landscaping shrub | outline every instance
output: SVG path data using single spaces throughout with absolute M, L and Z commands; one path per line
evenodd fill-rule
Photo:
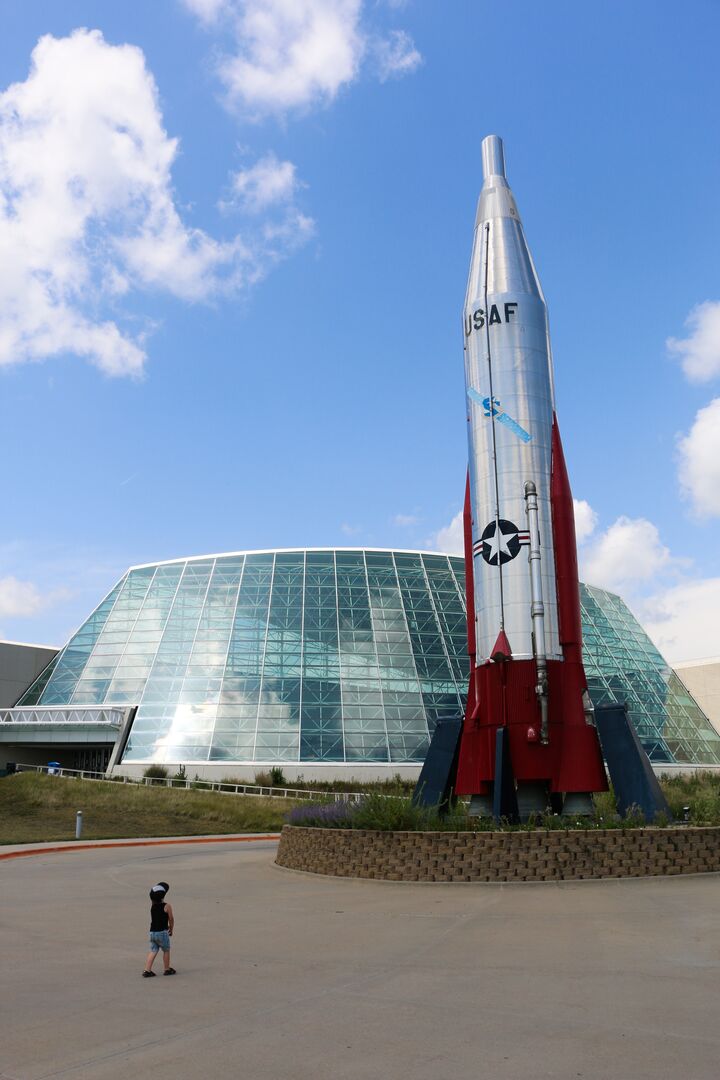
M 720 824 L 720 775 L 716 773 L 702 772 L 691 776 L 661 776 L 660 781 L 674 819 L 679 822 L 683 822 L 685 806 L 689 806 L 690 824 L 699 825 Z
M 415 831 L 466 830 L 471 827 L 465 805 L 461 804 L 444 816 L 439 815 L 437 808 L 416 807 L 410 797 L 389 797 L 378 794 L 367 795 L 358 806 L 353 818 L 353 827 L 372 830 Z
M 327 803 L 310 803 L 301 805 L 292 809 L 287 816 L 288 824 L 307 827 L 342 828 L 352 828 L 352 817 L 357 805 L 345 802 L 329 802 Z
M 539 814 L 520 824 L 512 824 L 506 821 L 497 823 L 491 818 L 469 817 L 467 803 L 460 801 L 446 815 L 439 815 L 437 808 L 416 807 L 408 797 L 387 797 L 376 792 L 365 795 L 360 803 L 337 803 L 321 802 L 304 804 L 292 811 L 287 818 L 288 824 L 327 828 L 345 828 L 389 831 L 518 831 L 579 829 L 589 831 L 605 829 L 634 829 L 649 826 L 665 828 L 673 823 L 665 814 L 659 814 L 653 822 L 647 822 L 639 807 L 631 807 L 624 818 L 617 812 L 614 795 L 609 791 L 595 796 L 595 808 L 592 816 L 571 819 L 555 814 Z M 706 774 L 704 780 L 698 777 L 663 779 L 663 787 L 673 812 L 674 823 L 682 823 L 684 806 L 690 806 L 690 825 L 720 825 L 720 777 Z
M 165 781 L 168 777 L 168 769 L 162 765 L 154 764 L 144 770 L 144 777 L 151 779 L 153 783 L 159 783 Z
M 598 820 L 612 821 L 618 814 L 614 792 L 612 788 L 605 792 L 596 793 L 593 797 L 595 816 Z
M 458 803 L 457 807 L 441 817 L 436 808 L 415 807 L 410 798 L 390 797 L 371 792 L 359 802 L 332 802 L 304 804 L 291 811 L 287 818 L 289 824 L 311 827 L 360 829 L 386 831 L 464 831 L 486 827 L 475 818 L 469 818 L 464 804 Z

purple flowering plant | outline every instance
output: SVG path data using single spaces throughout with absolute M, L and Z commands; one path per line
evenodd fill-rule
M 351 820 L 358 807 L 358 804 L 344 801 L 321 803 L 310 803 L 294 807 L 287 816 L 288 824 L 297 826 L 335 828 L 352 827 Z

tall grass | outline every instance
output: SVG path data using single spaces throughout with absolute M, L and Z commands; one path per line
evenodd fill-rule
M 173 836 L 254 832 L 277 832 L 281 828 L 288 805 L 285 800 L 237 795 L 232 797 L 212 792 L 107 782 L 89 782 L 31 773 L 23 773 L 0 779 L 0 844 L 72 839 L 74 835 L 76 810 L 83 810 L 83 839 L 155 836 Z
M 272 777 L 273 770 L 256 772 L 252 782 L 234 777 L 230 775 L 222 778 L 222 783 L 231 785 L 252 783 L 264 787 L 273 786 L 286 787 L 290 789 L 314 791 L 320 794 L 324 792 L 351 793 L 374 793 L 403 796 L 412 794 L 415 786 L 415 780 L 406 780 L 397 773 L 392 777 L 384 780 L 370 781 L 352 778 L 348 779 L 316 780 L 306 780 L 301 773 L 296 779 L 289 781 L 282 775 L 282 783 Z
M 720 824 L 720 773 L 701 772 L 692 776 L 661 776 L 660 783 L 675 820 L 683 821 L 685 807 L 689 807 L 689 819 L 692 824 Z

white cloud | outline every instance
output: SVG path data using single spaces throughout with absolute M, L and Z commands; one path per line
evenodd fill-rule
M 272 261 L 276 261 L 284 257 L 289 251 L 303 243 L 315 233 L 315 221 L 291 207 L 284 216 L 275 221 L 268 221 L 263 224 L 261 234 L 267 249 L 265 254 L 268 265 Z
M 232 53 L 222 56 L 217 70 L 226 90 L 228 104 L 253 117 L 331 103 L 343 87 L 356 80 L 366 56 L 372 55 L 381 80 L 409 73 L 422 61 L 410 38 L 404 31 L 393 31 L 386 37 L 367 34 L 362 25 L 362 0 L 184 0 L 184 4 L 205 26 L 229 33 L 233 41 Z
M 589 584 L 612 590 L 634 589 L 653 578 L 662 570 L 670 569 L 674 561 L 668 548 L 661 543 L 657 527 L 645 518 L 631 519 L 621 515 L 583 554 L 580 578 Z
M 429 546 L 447 554 L 464 555 L 464 536 L 463 513 L 461 509 L 448 525 L 440 529 L 429 541 Z
M 712 656 L 720 654 L 720 577 L 684 582 L 659 592 L 645 601 L 640 612 L 643 625 L 663 655 L 670 663 Z
M 621 517 L 581 553 L 580 580 L 617 592 L 629 605 L 668 663 L 720 653 L 720 620 L 716 617 L 720 606 L 720 578 L 693 579 L 686 575 L 691 565 L 689 560 L 674 556 L 661 541 L 657 527 L 646 519 Z
M 578 500 L 573 498 L 574 517 L 577 543 L 582 543 L 591 536 L 595 529 L 598 521 L 598 516 L 587 501 L 583 500 Z
M 34 615 L 43 608 L 48 601 L 41 594 L 36 585 L 31 582 L 19 580 L 13 576 L 0 577 L 0 617 L 25 617 Z
M 156 85 L 140 48 L 106 43 L 99 31 L 77 30 L 67 38 L 42 37 L 33 51 L 29 77 L 0 93 L 0 364 L 16 363 L 68 352 L 84 357 L 110 375 L 140 375 L 145 361 L 144 331 L 126 329 L 131 313 L 119 306 L 136 289 L 157 289 L 194 302 L 257 280 L 283 252 L 306 235 L 301 221 L 293 235 L 267 236 L 221 241 L 184 224 L 175 205 L 171 171 L 179 144 L 164 131 Z
M 259 159 L 253 166 L 235 173 L 232 177 L 233 195 L 242 207 L 252 213 L 263 211 L 269 206 L 291 202 L 296 192 L 298 185 L 295 165 L 288 161 L 279 161 L 275 154 L 271 153 Z
M 408 514 L 396 514 L 393 519 L 393 523 L 400 527 L 409 527 L 418 524 L 419 520 L 418 515 Z
M 220 66 L 220 75 L 226 87 L 230 101 L 254 113 L 279 111 L 332 101 L 343 85 L 352 81 L 357 76 L 364 45 L 359 30 L 360 0 L 242 0 L 228 7 L 231 13 L 237 49 L 234 55 L 225 57 Z
M 691 331 L 685 339 L 668 338 L 666 343 L 669 350 L 682 358 L 682 365 L 685 374 L 691 382 L 706 382 L 720 375 L 720 302 L 707 301 L 694 306 L 684 323 Z
M 191 13 L 195 15 L 204 23 L 209 25 L 218 19 L 221 14 L 227 9 L 227 4 L 226 0 L 183 0 L 184 5 Z
M 400 30 L 390 31 L 387 38 L 378 40 L 374 45 L 374 52 L 380 81 L 384 82 L 391 78 L 397 78 L 413 72 L 422 62 L 422 57 L 408 34 Z
M 691 501 L 695 512 L 702 516 L 720 516 L 720 398 L 716 398 L 698 411 L 690 431 L 678 441 L 680 459 L 679 466 L 679 476 L 682 490 Z
M 358 535 L 362 531 L 361 527 L 352 525 L 348 523 L 341 523 L 340 529 L 343 534 L 347 536 L 353 536 Z

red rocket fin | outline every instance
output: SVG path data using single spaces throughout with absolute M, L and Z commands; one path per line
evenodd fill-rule
M 578 579 L 577 551 L 572 496 L 556 417 L 554 416 L 552 434 L 552 463 L 551 486 L 552 525 L 555 554 L 555 564 L 560 638 L 564 659 L 582 663 L 582 639 L 580 599 Z
M 504 630 L 501 629 L 491 653 L 491 658 L 494 662 L 499 663 L 507 661 L 512 659 L 512 651 L 508 640 Z
M 471 677 L 475 666 L 476 647 L 474 598 L 474 583 L 471 500 L 469 470 L 467 471 L 463 515 L 464 552 L 465 561 L 466 599 L 468 644 L 468 653 L 470 657 Z

